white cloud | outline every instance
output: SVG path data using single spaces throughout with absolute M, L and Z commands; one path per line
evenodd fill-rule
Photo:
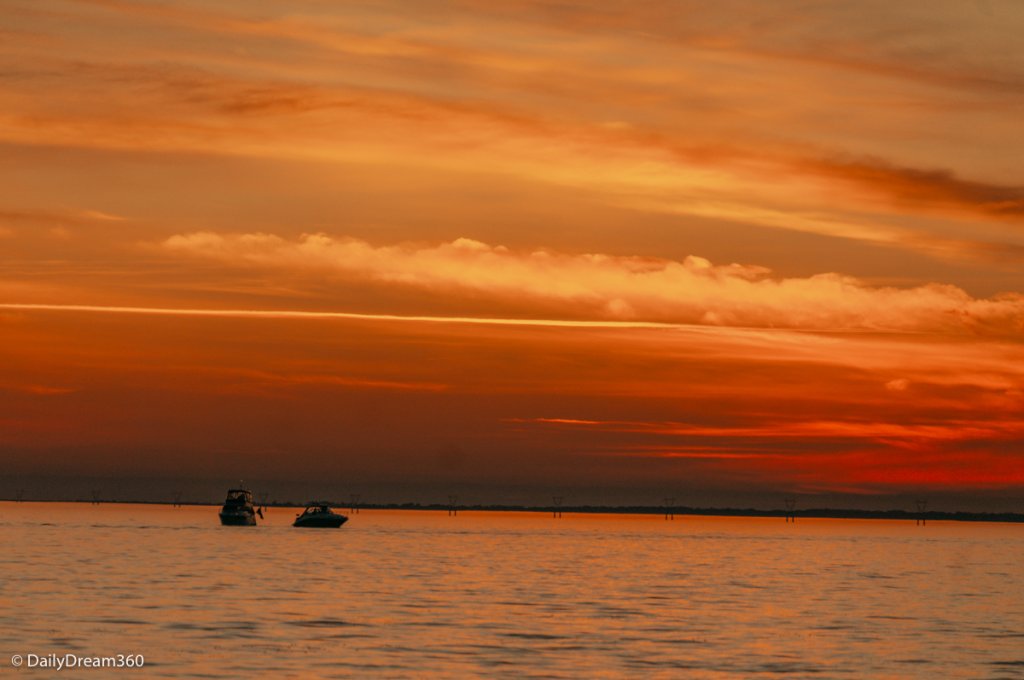
M 161 245 L 166 252 L 297 272 L 324 272 L 452 294 L 463 292 L 509 300 L 528 300 L 565 305 L 566 312 L 600 319 L 641 320 L 728 326 L 776 327 L 793 329 L 1013 333 L 1024 332 L 1024 295 L 1011 293 L 980 300 L 951 285 L 929 284 L 912 288 L 873 287 L 853 277 L 828 272 L 805 278 L 776 278 L 764 267 L 739 264 L 717 265 L 693 255 L 681 261 L 596 254 L 564 254 L 543 250 L 518 252 L 466 238 L 436 245 L 405 244 L 377 247 L 361 240 L 310 233 L 293 242 L 271 234 L 222 234 L 203 232 L 171 237 Z

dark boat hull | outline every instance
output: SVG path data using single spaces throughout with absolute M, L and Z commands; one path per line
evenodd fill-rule
M 337 514 L 333 514 L 328 516 L 304 517 L 297 518 L 293 526 L 301 528 L 338 528 L 348 520 L 348 516 Z
M 219 515 L 221 524 L 225 526 L 256 526 L 256 518 L 254 514 L 244 514 L 234 513 L 226 514 L 222 512 Z

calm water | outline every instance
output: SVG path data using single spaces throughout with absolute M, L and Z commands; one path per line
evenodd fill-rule
M 847 521 L 759 519 L 567 516 L 560 520 L 525 514 L 364 511 L 339 530 L 297 530 L 288 525 L 295 511 L 270 509 L 266 524 L 256 528 L 220 528 L 215 508 L 69 504 L 0 503 L 0 676 L 12 677 L 11 654 L 144 654 L 145 669 L 64 671 L 58 677 L 583 677 L 835 677 L 1024 678 L 1024 525 Z M 53 677 L 53 671 L 22 668 L 16 677 Z

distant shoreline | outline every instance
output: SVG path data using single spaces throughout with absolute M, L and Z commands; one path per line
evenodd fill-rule
M 345 510 L 401 510 L 446 512 L 452 510 L 459 512 L 520 512 L 544 514 L 609 514 L 632 515 L 750 517 L 812 519 L 864 519 L 875 520 L 989 522 L 1006 523 L 1024 523 L 1024 513 L 1004 512 L 929 511 L 919 512 L 900 510 L 868 510 L 813 508 L 789 511 L 780 509 L 764 510 L 749 508 L 695 508 L 683 506 L 609 506 L 586 505 L 575 506 L 455 504 L 387 503 L 357 503 L 327 502 L 333 507 Z M 54 503 L 158 505 L 174 506 L 174 501 L 87 499 L 28 499 L 4 498 L 0 501 L 14 503 Z M 306 504 L 289 502 L 273 502 L 263 506 L 270 508 L 302 508 Z M 218 506 L 219 502 L 180 501 L 179 506 Z

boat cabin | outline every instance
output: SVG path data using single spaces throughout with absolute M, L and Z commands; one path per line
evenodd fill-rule
M 230 489 L 227 494 L 225 505 L 242 506 L 253 504 L 252 495 L 251 491 L 244 489 Z

